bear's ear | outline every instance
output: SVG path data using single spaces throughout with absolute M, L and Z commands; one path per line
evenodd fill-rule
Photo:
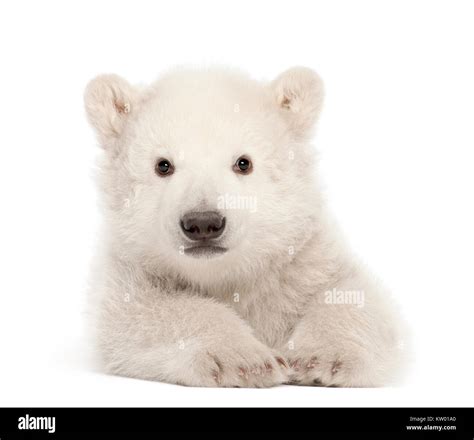
M 276 102 L 280 110 L 289 123 L 290 128 L 297 137 L 305 137 L 314 125 L 319 115 L 322 105 L 324 94 L 324 90 L 322 81 L 317 73 L 308 68 L 302 67 L 294 67 L 279 75 L 271 84 Z
M 120 137 L 127 120 L 132 112 L 136 110 L 138 92 L 126 81 L 117 75 L 109 74 L 99 76 L 90 81 L 86 88 L 84 95 L 84 100 L 86 112 L 91 125 L 96 129 L 100 142 L 104 148 L 108 148 L 116 139 Z

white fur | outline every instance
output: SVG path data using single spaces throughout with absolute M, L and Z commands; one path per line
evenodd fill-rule
M 308 68 L 292 68 L 270 83 L 257 82 L 242 74 L 227 69 L 174 70 L 149 87 L 136 88 L 114 75 L 103 75 L 90 82 L 85 93 L 86 111 L 105 151 L 102 158 L 100 180 L 106 220 L 92 288 L 91 308 L 94 313 L 97 345 L 106 370 L 116 374 L 195 386 L 270 386 L 287 382 L 312 385 L 377 386 L 391 382 L 399 370 L 401 355 L 401 334 L 398 319 L 385 290 L 373 279 L 346 248 L 327 212 L 315 177 L 312 147 L 307 143 L 320 111 L 323 95 L 321 79 Z M 222 240 L 228 252 L 213 258 L 194 258 L 181 253 L 186 241 L 178 223 L 185 212 L 217 209 L 217 200 L 224 194 L 254 197 L 256 209 L 225 209 L 227 224 Z M 364 305 L 327 303 L 326 292 L 331 289 L 364 291 Z M 251 158 L 254 168 L 250 175 L 237 175 L 231 167 L 243 153 Z M 174 175 L 159 178 L 153 169 L 158 158 L 166 158 L 176 166 Z

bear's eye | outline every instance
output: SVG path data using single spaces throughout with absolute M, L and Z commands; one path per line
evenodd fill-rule
M 238 159 L 237 160 L 234 165 L 233 168 L 234 171 L 240 174 L 249 174 L 252 170 L 252 163 L 249 158 L 243 156 Z
M 155 165 L 155 172 L 160 176 L 168 176 L 174 173 L 174 168 L 170 161 L 166 159 L 160 158 L 162 159 L 158 159 Z

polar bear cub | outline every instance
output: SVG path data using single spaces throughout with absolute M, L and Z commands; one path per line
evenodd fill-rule
M 317 181 L 312 148 L 309 141 L 323 102 L 323 86 L 318 74 L 307 68 L 297 67 L 284 72 L 271 82 L 256 81 L 241 73 L 222 68 L 173 70 L 148 87 L 134 87 L 117 75 L 101 75 L 90 82 L 85 93 L 85 110 L 103 148 L 100 166 L 100 186 L 105 220 L 92 288 L 91 309 L 94 314 L 97 348 L 104 367 L 110 373 L 192 386 L 267 387 L 285 383 L 326 386 L 358 387 L 379 386 L 392 382 L 399 370 L 402 344 L 399 320 L 388 294 L 347 249 L 328 213 Z

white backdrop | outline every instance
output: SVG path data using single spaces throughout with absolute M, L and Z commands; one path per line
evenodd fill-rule
M 0 406 L 87 405 L 290 405 L 331 406 L 474 405 L 473 327 L 474 287 L 472 282 L 474 238 L 473 180 L 474 146 L 474 3 L 467 1 L 341 1 L 137 1 L 68 1 L 6 2 L 0 6 L 0 209 Z M 292 65 L 305 65 L 317 70 L 325 80 L 327 96 L 315 143 L 322 155 L 321 168 L 330 202 L 354 248 L 394 291 L 412 328 L 416 357 L 403 387 L 379 389 L 328 389 L 285 386 L 266 390 L 228 389 L 198 389 L 106 376 L 89 369 L 83 337 L 83 313 L 89 263 L 94 247 L 98 222 L 95 187 L 91 177 L 97 151 L 95 138 L 84 117 L 82 94 L 87 81 L 98 73 L 117 72 L 133 82 L 150 82 L 161 71 L 175 64 L 224 63 L 247 70 L 257 78 L 271 78 Z

